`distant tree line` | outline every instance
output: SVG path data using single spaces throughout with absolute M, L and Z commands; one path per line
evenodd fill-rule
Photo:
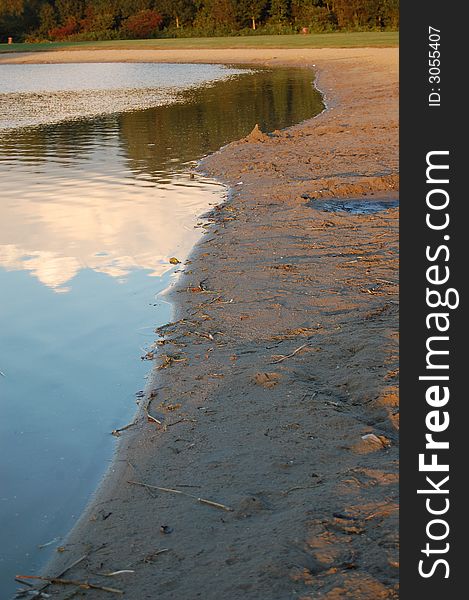
M 399 0 L 0 0 L 0 41 L 4 42 L 9 35 L 16 41 L 67 40 L 107 40 L 112 39 L 197 36 L 290 33 L 301 31 L 305 28 L 312 32 L 355 30 L 397 29 L 399 24 Z

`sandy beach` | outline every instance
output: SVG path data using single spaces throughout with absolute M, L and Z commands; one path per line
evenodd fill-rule
M 135 425 L 120 433 L 116 458 L 100 489 L 45 575 L 117 589 L 133 600 L 148 598 L 305 600 L 326 599 L 374 600 L 398 597 L 398 67 L 398 50 L 394 48 L 306 50 L 136 50 L 65 51 L 0 55 L 0 64 L 127 61 L 160 62 L 197 62 L 304 66 L 314 69 L 328 108 L 318 117 L 270 135 L 257 131 L 202 160 L 199 169 L 229 186 L 228 198 L 208 215 L 210 224 L 169 296 L 175 307 L 175 322 L 161 329 L 154 355 L 153 375 Z M 102 598 L 105 592 L 57 583 L 46 586 L 51 597 L 65 599 L 77 588 L 76 597 Z M 358 212 L 351 211 L 350 199 L 361 200 Z

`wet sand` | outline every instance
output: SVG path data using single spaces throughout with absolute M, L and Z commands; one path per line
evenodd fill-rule
M 209 214 L 210 224 L 170 295 L 176 306 L 175 322 L 162 330 L 154 361 L 154 375 L 136 425 L 122 432 L 114 467 L 46 574 L 71 579 L 123 590 L 127 598 L 244 599 L 334 599 L 372 600 L 398 597 L 398 209 L 393 207 L 367 214 L 354 214 L 343 210 L 328 212 L 322 200 L 360 198 L 365 202 L 398 197 L 398 96 L 397 49 L 294 51 L 232 51 L 232 59 L 223 51 L 191 51 L 182 61 L 236 62 L 316 64 L 318 88 L 324 92 L 328 108 L 319 117 L 269 136 L 257 132 L 201 161 L 200 169 L 223 180 L 231 189 L 228 199 Z M 50 585 L 47 590 L 55 598 L 66 598 L 74 588 L 67 585 Z M 80 590 L 76 597 L 102 598 L 103 591 Z

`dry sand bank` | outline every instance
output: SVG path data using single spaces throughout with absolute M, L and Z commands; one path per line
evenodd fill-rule
M 354 50 L 153 52 L 161 60 L 316 64 L 329 109 L 318 117 L 270 137 L 259 135 L 231 144 L 203 161 L 201 168 L 233 187 L 228 202 L 213 210 L 210 226 L 171 296 L 177 306 L 177 322 L 165 328 L 155 360 L 155 378 L 146 398 L 149 413 L 162 424 L 142 416 L 136 426 L 123 432 L 115 466 L 48 573 L 56 576 L 80 557 L 86 556 L 63 577 L 118 588 L 134 600 L 150 598 L 286 600 L 290 598 L 373 600 L 398 597 L 398 525 L 397 290 L 398 212 L 395 208 L 368 215 L 323 211 L 317 198 L 395 197 L 398 187 L 397 49 Z M 46 590 L 56 598 L 68 598 L 71 586 L 52 585 Z M 192 497 L 135 485 L 129 481 L 180 490 Z M 104 591 L 81 590 L 76 597 L 103 598 Z M 233 511 L 196 501 L 200 497 L 224 504 Z M 132 571 L 111 577 L 102 575 L 122 569 Z M 150 60 L 149 52 L 138 52 L 139 60 Z M 133 60 L 125 51 L 114 60 Z
M 335 60 L 353 62 L 358 60 L 385 67 L 393 57 L 397 56 L 397 48 L 385 48 L 381 49 L 367 48 L 336 49 L 332 48 L 315 49 L 182 49 L 166 50 L 124 49 L 114 50 L 110 49 L 84 50 L 80 49 L 60 50 L 45 52 L 0 53 L 0 64 L 43 64 L 87 62 L 144 62 L 195 63 L 254 63 L 258 62 L 264 64 L 310 64 L 322 60 L 326 61 Z

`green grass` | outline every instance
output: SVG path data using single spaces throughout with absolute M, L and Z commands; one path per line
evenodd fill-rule
M 280 35 L 261 35 L 226 37 L 164 39 L 102 41 L 95 42 L 51 42 L 32 44 L 27 43 L 5 44 L 0 44 L 0 53 L 11 52 L 28 52 L 81 49 L 206 49 L 241 48 L 290 48 L 294 49 L 332 47 L 340 48 L 359 47 L 391 47 L 398 46 L 399 36 L 398 32 L 359 32 L 355 33 L 343 33 Z

